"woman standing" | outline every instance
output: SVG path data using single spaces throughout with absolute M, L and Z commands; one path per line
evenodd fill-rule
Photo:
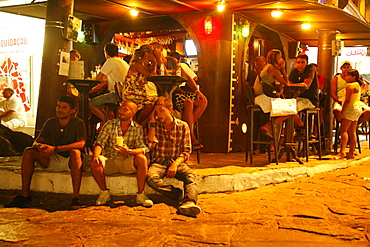
M 339 115 L 339 118 L 341 122 L 340 131 L 341 139 L 340 147 L 340 151 L 335 158 L 340 159 L 344 158 L 353 159 L 354 157 L 354 152 L 356 144 L 356 132 L 357 124 L 358 120 L 362 113 L 361 103 L 360 101 L 362 80 L 360 78 L 359 73 L 356 69 L 351 69 L 346 72 L 345 81 L 347 82 L 344 101 L 343 100 L 342 110 Z M 344 153 L 347 145 L 348 139 L 350 148 L 348 154 Z

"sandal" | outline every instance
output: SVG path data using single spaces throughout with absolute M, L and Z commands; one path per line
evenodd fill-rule
M 192 150 L 194 151 L 198 151 L 202 149 L 203 147 L 203 145 L 199 143 L 192 145 Z

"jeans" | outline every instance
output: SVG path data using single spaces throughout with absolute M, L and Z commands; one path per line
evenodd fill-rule
M 94 106 L 102 109 L 105 108 L 105 103 L 117 103 L 117 97 L 115 93 L 116 92 L 108 92 L 110 93 L 103 94 L 95 97 L 91 99 L 91 104 Z
M 147 183 L 150 187 L 159 192 L 165 196 L 173 200 L 177 201 L 181 198 L 182 194 L 182 190 L 166 183 L 163 181 L 163 177 L 166 175 L 166 171 L 173 162 L 169 159 L 165 159 L 161 164 L 155 163 L 152 164 L 149 169 L 147 179 Z M 196 205 L 198 192 L 197 193 L 196 175 L 188 166 L 186 163 L 182 163 L 177 167 L 177 171 L 175 177 L 177 179 L 184 182 L 184 197 L 182 202 L 193 201 Z

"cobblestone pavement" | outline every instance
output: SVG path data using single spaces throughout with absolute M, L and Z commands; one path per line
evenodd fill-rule
M 210 194 L 199 195 L 199 203 L 203 211 L 196 219 L 176 214 L 177 203 L 165 199 L 159 195 L 150 196 L 156 204 L 151 209 L 135 205 L 133 196 L 125 197 L 112 197 L 114 203 L 110 206 L 93 206 L 96 196 L 82 196 L 82 200 L 88 206 L 74 211 L 69 211 L 70 195 L 43 193 L 33 193 L 33 209 L 0 209 L 0 246 L 193 246 L 321 246 L 369 246 L 370 202 L 370 164 L 363 163 L 347 168 L 298 179 L 290 183 L 274 184 L 252 190 L 241 192 Z M 0 191 L 0 205 L 9 202 L 18 191 Z

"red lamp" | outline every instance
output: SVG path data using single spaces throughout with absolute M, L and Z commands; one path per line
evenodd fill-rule
M 206 17 L 206 18 L 204 22 L 205 33 L 207 34 L 211 34 L 212 32 L 213 27 L 212 26 L 212 20 L 211 16 L 210 16 Z

